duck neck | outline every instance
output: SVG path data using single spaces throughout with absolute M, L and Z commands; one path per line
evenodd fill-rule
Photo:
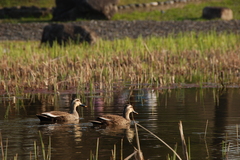
M 124 118 L 128 120 L 130 120 L 130 113 L 125 111 L 124 109 L 123 116 Z
M 78 112 L 76 110 L 77 106 L 75 105 L 71 105 L 69 113 L 74 115 L 78 116 Z

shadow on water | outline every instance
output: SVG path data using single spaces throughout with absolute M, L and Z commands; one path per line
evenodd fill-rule
M 48 144 L 48 137 L 51 136 L 51 160 L 64 159 L 68 159 L 72 160 L 81 159 L 90 159 L 91 155 L 96 155 L 97 140 L 99 137 L 99 144 L 98 159 L 108 159 L 113 158 L 113 151 L 116 150 L 116 155 L 117 159 L 124 158 L 132 154 L 137 145 L 136 138 L 136 133 L 132 125 L 126 128 L 120 128 L 108 126 L 105 128 L 94 128 L 90 122 L 100 115 L 108 113 L 122 115 L 123 106 L 127 103 L 131 103 L 139 114 L 133 116 L 136 121 L 162 139 L 173 148 L 177 145 L 177 152 L 183 158 L 182 152 L 181 141 L 178 126 L 179 121 L 182 121 L 184 134 L 186 139 L 190 139 L 191 154 L 191 158 L 199 160 L 204 159 L 239 159 L 238 132 L 238 128 L 240 111 L 238 107 L 240 103 L 240 90 L 235 88 L 231 88 L 221 91 L 209 88 L 201 89 L 195 88 L 163 90 L 141 89 L 125 89 L 119 91 L 111 92 L 111 94 L 104 93 L 81 95 L 82 102 L 90 107 L 83 109 L 79 108 L 80 121 L 75 123 L 49 124 L 41 124 L 35 114 L 53 110 L 68 111 L 71 101 L 75 98 L 80 96 L 73 94 L 41 94 L 25 95 L 20 98 L 16 96 L 15 103 L 12 98 L 0 97 L 0 130 L 2 134 L 4 144 L 8 138 L 8 157 L 12 157 L 18 153 L 18 159 L 30 159 L 30 152 L 34 154 L 34 140 L 40 147 L 39 134 L 40 130 L 43 136 L 44 144 Z M 153 160 L 164 159 L 173 156 L 173 153 L 159 141 L 144 130 L 139 127 L 138 131 L 142 151 L 145 158 Z M 223 143 L 229 144 L 229 150 L 224 150 Z M 208 120 L 208 126 L 206 135 L 206 139 L 204 139 L 206 123 Z

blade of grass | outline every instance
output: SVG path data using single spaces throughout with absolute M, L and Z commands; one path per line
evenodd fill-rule
M 97 138 L 97 143 L 96 152 L 96 156 L 95 160 L 98 160 L 99 148 L 99 138 Z
M 47 159 L 50 160 L 51 160 L 51 136 L 49 136 L 49 140 L 48 151 Z
M 238 128 L 238 124 L 236 124 L 236 133 L 237 145 L 237 152 L 239 152 L 239 145 L 238 134 L 239 134 L 238 131 L 239 133 Z
M 43 159 L 46 160 L 45 146 L 42 138 L 41 132 L 39 130 L 39 135 L 42 148 Z
M 4 148 L 3 144 L 2 135 L 0 131 L 0 142 L 2 155 L 2 159 L 4 160 Z
M 206 139 L 207 132 L 208 124 L 208 119 L 206 122 L 205 133 L 204 131 L 205 135 L 204 133 L 204 139 Z
M 8 148 L 8 139 L 7 137 L 6 141 L 5 154 L 5 158 L 4 156 L 5 160 L 7 160 L 7 156 Z
M 187 160 L 189 159 L 188 154 L 186 142 L 184 136 L 183 130 L 182 121 L 180 121 L 179 126 L 180 133 L 182 144 L 183 151 L 184 159 Z
M 138 154 L 138 159 L 140 160 L 144 160 L 144 158 L 141 150 L 139 138 L 137 126 L 136 124 L 138 123 L 134 123 L 136 134 L 136 139 L 138 148 L 137 151 L 139 151 L 135 154 Z M 132 117 L 133 117 L 133 116 L 132 115 Z M 135 122 L 135 121 L 134 120 L 134 122 Z
M 39 159 L 37 157 L 37 148 L 36 141 L 34 141 L 34 154 L 35 160 Z
M 123 160 L 123 139 L 121 139 L 121 158 L 120 156 L 121 160 Z
M 148 132 L 160 141 L 166 146 L 177 156 L 179 160 L 182 160 L 180 156 L 176 153 L 176 151 L 169 146 L 169 145 L 156 135 L 141 125 L 137 123 L 136 122 L 137 126 L 138 126 L 142 128 L 143 129 Z

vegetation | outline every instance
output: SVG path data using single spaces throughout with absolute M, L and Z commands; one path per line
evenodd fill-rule
M 240 19 L 240 13 L 239 11 L 240 1 L 222 0 L 219 1 L 212 1 L 197 3 L 190 3 L 180 8 L 173 8 L 165 10 L 159 11 L 161 10 L 155 10 L 147 12 L 148 11 L 143 12 L 135 11 L 131 13 L 118 13 L 114 15 L 113 20 L 148 20 L 165 21 L 172 20 L 176 21 L 183 20 L 203 20 L 201 17 L 202 13 L 202 9 L 207 6 L 212 6 L 227 7 L 233 10 L 234 19 Z
M 1 0 L 0 3 L 0 7 L 7 7 L 22 6 L 31 6 L 46 7 L 54 7 L 55 5 L 55 0 Z
M 152 11 L 137 11 L 122 13 L 120 12 L 115 14 L 112 20 L 147 20 L 166 21 L 173 20 L 177 21 L 182 20 L 203 20 L 201 17 L 202 13 L 202 9 L 206 6 L 220 6 L 227 7 L 233 10 L 234 18 L 235 19 L 240 19 L 240 13 L 239 11 L 240 1 L 224 0 L 217 0 L 213 1 L 207 1 L 195 3 L 193 2 L 188 3 L 183 7 L 167 9 L 168 10 L 161 10 L 157 9 Z M 23 5 L 26 6 L 31 6 L 33 5 L 41 7 L 54 7 L 55 5 L 55 0 L 37 0 L 39 1 L 33 0 L 32 1 L 24 0 L 19 1 L 15 0 L 10 1 L 8 0 L 4 0 L 0 1 L 0 6 L 4 7 L 19 6 Z M 1 20 L 3 22 L 21 22 L 48 21 L 53 17 L 49 16 L 47 17 L 43 17 L 39 19 L 33 18 L 32 17 L 19 19 L 20 20 L 13 20 L 9 19 Z M 122 5 L 138 3 L 145 3 L 155 1 L 153 0 L 134 0 L 130 2 L 126 0 L 121 0 L 119 5 Z M 78 19 L 78 21 L 84 20 L 82 19 Z M 162 1 L 166 1 L 164 0 L 159 0 Z
M 32 159 L 32 157 L 36 160 L 40 159 L 45 160 L 51 160 L 51 138 L 49 135 L 49 142 L 47 146 L 47 148 L 45 148 L 45 144 L 44 144 L 41 132 L 39 130 L 40 144 L 39 145 L 36 141 L 32 142 L 34 143 L 34 152 L 33 156 L 31 151 L 29 154 L 30 156 L 30 160 Z M 4 143 L 4 140 L 0 131 L 0 147 L 2 160 L 8 160 L 8 137 L 5 141 L 5 145 Z M 19 159 L 18 158 L 18 153 L 16 153 L 16 155 L 12 158 L 15 160 Z M 40 153 L 40 151 L 41 150 L 42 153 Z M 40 150 L 38 149 L 40 148 Z
M 166 37 L 156 37 L 132 39 L 128 38 L 120 40 L 108 41 L 99 40 L 96 45 L 90 46 L 86 44 L 80 45 L 70 45 L 65 47 L 61 47 L 57 45 L 51 48 L 43 46 L 39 48 L 39 42 L 2 42 L 0 45 L 0 69 L 1 77 L 0 89 L 9 92 L 21 92 L 22 90 L 43 88 L 51 90 L 63 90 L 73 86 L 81 90 L 101 88 L 110 89 L 114 83 L 128 84 L 129 82 L 139 84 L 147 83 L 152 86 L 157 86 L 166 85 L 174 83 L 196 83 L 200 84 L 204 82 L 215 83 L 224 85 L 226 83 L 239 83 L 238 75 L 239 70 L 238 67 L 240 62 L 239 51 L 239 35 L 229 34 L 217 34 L 213 32 L 208 34 L 204 33 L 193 33 L 174 35 Z
M 32 1 L 26 0 L 1 0 L 0 3 L 0 7 L 4 7 L 21 6 L 33 6 L 31 5 L 42 7 L 54 7 L 55 5 L 55 0 L 30 0 Z M 154 0 L 130 0 L 132 1 L 124 0 L 120 0 L 120 1 L 119 5 L 123 5 L 135 3 L 142 3 L 151 2 Z M 160 1 L 165 1 L 163 0 L 157 0 Z

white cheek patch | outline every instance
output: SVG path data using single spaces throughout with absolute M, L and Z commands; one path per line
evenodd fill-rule
M 50 113 L 41 113 L 44 115 L 51 117 L 59 117 Z

